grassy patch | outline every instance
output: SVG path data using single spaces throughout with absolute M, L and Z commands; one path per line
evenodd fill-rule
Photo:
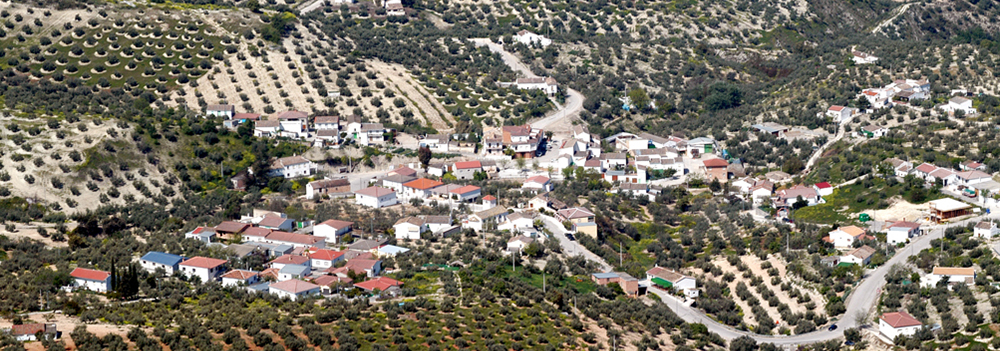
M 794 212 L 793 217 L 797 220 L 814 223 L 831 224 L 849 222 L 858 219 L 849 217 L 848 215 L 874 209 L 884 209 L 889 206 L 888 199 L 899 195 L 904 199 L 910 199 L 916 189 L 903 183 L 896 182 L 892 184 L 882 179 L 872 179 L 871 184 L 861 181 L 836 189 L 833 194 L 825 197 L 826 203 L 799 209 Z M 926 196 L 919 203 L 924 203 L 928 201 L 944 197 L 940 192 L 933 190 L 925 190 Z

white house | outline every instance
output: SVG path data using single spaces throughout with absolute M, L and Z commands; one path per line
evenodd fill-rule
M 402 197 L 405 199 L 413 199 L 411 198 L 425 199 L 431 196 L 432 194 L 431 190 L 443 185 L 443 182 L 433 180 L 425 178 L 419 178 L 417 179 L 403 184 L 403 190 Z
M 832 185 L 827 182 L 822 182 L 814 184 L 814 188 L 819 196 L 827 196 L 832 195 L 834 189 Z
M 278 273 L 278 281 L 284 281 L 294 279 L 303 279 L 308 278 L 312 268 L 308 265 L 304 265 L 290 264 L 281 268 Z
M 865 230 L 859 227 L 851 225 L 853 226 L 844 226 L 830 232 L 829 238 L 836 248 L 848 248 L 852 246 L 855 240 L 859 240 L 869 238 L 866 234 Z
M 306 198 L 311 200 L 324 195 L 335 194 L 343 194 L 350 193 L 351 187 L 350 181 L 347 179 L 321 179 L 323 180 L 318 180 L 307 183 L 306 188 Z
M 367 146 L 379 144 L 383 144 L 385 141 L 384 135 L 386 130 L 381 123 L 363 123 L 359 131 L 356 135 L 355 139 L 359 145 Z
M 448 134 L 429 134 L 431 135 L 426 135 L 417 142 L 420 147 L 426 147 L 433 152 L 445 153 L 449 151 L 450 135 Z
M 314 120 L 313 128 L 318 131 L 323 130 L 329 130 L 340 131 L 340 125 L 339 123 L 340 119 L 338 116 L 316 116 Z
M 288 231 L 293 228 L 294 222 L 292 219 L 287 218 L 276 215 L 267 215 L 258 223 L 258 227 L 274 230 Z
M 848 254 L 841 257 L 840 262 L 846 262 L 864 266 L 870 263 L 871 259 L 875 252 L 875 249 L 867 245 L 865 245 L 848 252 Z
M 266 176 L 271 177 L 276 177 L 280 176 L 288 179 L 292 178 L 308 176 L 316 172 L 318 165 L 300 156 L 291 156 L 277 159 L 271 164 Z
M 545 37 L 526 30 L 520 30 L 517 34 L 513 36 L 513 39 L 518 42 L 522 43 L 528 46 L 531 46 L 536 43 L 543 47 L 545 47 L 551 44 L 552 40 Z
M 335 263 L 344 260 L 344 252 L 325 249 L 312 249 L 307 254 L 310 261 L 309 262 L 310 266 L 318 270 L 333 267 Z
M 886 230 L 887 235 L 886 240 L 889 245 L 896 245 L 900 243 L 906 243 L 911 238 L 920 234 L 920 224 L 913 222 L 901 221 L 897 221 L 888 226 Z
M 321 290 L 320 286 L 301 280 L 293 279 L 274 283 L 269 285 L 268 289 L 269 293 L 274 294 L 280 297 L 286 297 L 294 301 L 294 300 L 312 295 L 316 295 L 320 294 Z
M 481 231 L 490 226 L 490 224 L 498 224 L 506 221 L 508 210 L 504 207 L 498 206 L 466 216 L 461 223 L 462 228 L 470 228 L 476 231 Z
M 964 97 L 954 97 L 949 100 L 947 104 L 937 106 L 942 110 L 946 112 L 953 113 L 957 111 L 961 111 L 967 116 L 975 115 L 979 112 L 973 107 L 972 100 Z
M 649 282 L 669 291 L 673 291 L 684 292 L 687 297 L 698 297 L 697 283 L 696 279 L 662 267 L 656 266 L 646 272 L 646 277 Z
M 965 171 L 954 173 L 956 182 L 952 184 L 969 185 L 981 183 L 993 180 L 990 174 L 977 170 L 971 170 L 969 171 Z
M 520 254 L 527 246 L 534 242 L 532 238 L 520 235 L 518 235 L 509 240 L 507 244 L 507 248 L 508 252 L 512 253 L 516 253 Z
M 55 323 L 32 323 L 30 324 L 16 324 L 11 326 L 9 332 L 16 340 L 21 342 L 36 341 L 38 340 L 36 336 L 38 333 L 42 333 L 44 339 L 48 340 L 52 340 L 58 337 L 59 333 Z
M 947 277 L 949 284 L 959 284 L 974 285 L 976 274 L 974 267 L 934 267 L 931 274 L 926 275 L 925 277 L 921 279 L 921 286 L 926 287 L 932 287 L 937 285 L 939 281 Z
M 149 252 L 140 258 L 140 264 L 144 270 L 150 273 L 155 273 L 157 269 L 163 269 L 167 275 L 171 275 L 178 269 L 179 265 L 184 259 L 182 256 L 161 252 L 152 251 L 154 252 Z
M 390 189 L 372 186 L 361 190 L 355 191 L 356 199 L 357 204 L 373 208 L 382 208 L 398 204 L 398 200 L 396 196 L 396 192 Z
M 547 176 L 538 175 L 526 179 L 522 185 L 521 189 L 530 191 L 534 193 L 543 193 L 548 192 L 553 190 L 552 182 Z
M 421 232 L 429 231 L 422 218 L 412 216 L 399 219 L 393 226 L 395 236 L 397 240 L 407 239 L 412 240 L 421 239 Z
M 879 138 L 889 133 L 889 129 L 888 128 L 876 125 L 869 125 L 861 128 L 861 131 L 859 132 L 860 136 L 871 138 Z
M 892 312 L 882 314 L 879 319 L 879 331 L 889 339 L 892 340 L 898 335 L 911 336 L 917 332 L 922 326 L 921 322 L 903 310 L 899 312 Z
M 259 120 L 255 122 L 254 129 L 254 136 L 259 137 L 274 137 L 279 135 L 281 131 L 281 126 L 279 121 L 271 120 Z
M 112 288 L 111 275 L 109 272 L 83 268 L 75 268 L 70 274 L 74 281 L 74 287 L 80 289 L 84 289 L 97 292 L 106 292 Z
M 508 230 L 512 232 L 520 232 L 528 230 L 534 230 L 534 222 L 537 216 L 537 213 L 533 211 L 526 211 L 508 215 L 507 221 L 497 226 L 497 230 Z
M 991 239 L 995 237 L 1000 231 L 997 226 L 996 222 L 990 221 L 980 221 L 974 228 L 974 236 L 980 238 Z
M 219 104 L 217 105 L 208 105 L 206 109 L 206 116 L 224 117 L 226 119 L 232 119 L 235 114 L 235 109 L 233 105 L 223 104 Z
M 199 256 L 184 261 L 179 264 L 179 268 L 181 273 L 190 279 L 198 277 L 202 283 L 205 283 L 216 280 L 225 270 L 226 260 L 204 257 Z
M 221 277 L 221 282 L 224 287 L 239 286 L 249 286 L 257 283 L 261 280 L 258 272 L 247 270 L 236 269 L 228 272 Z
M 537 89 L 542 91 L 549 95 L 555 95 L 558 91 L 558 83 L 553 77 L 536 77 L 534 78 L 518 78 L 515 83 L 516 87 L 523 90 L 533 90 Z
M 309 257 L 299 255 L 285 254 L 274 259 L 268 262 L 269 267 L 277 270 L 281 270 L 287 266 L 297 265 L 304 266 L 310 266 L 311 264 Z
M 851 60 L 857 64 L 872 64 L 878 61 L 878 57 L 865 53 L 857 51 L 852 51 L 852 55 Z
M 342 236 L 351 231 L 353 222 L 330 219 L 319 224 L 313 226 L 313 235 L 326 238 L 326 243 L 335 243 L 339 242 L 339 237 Z
M 830 106 L 826 112 L 826 116 L 831 117 L 834 123 L 840 123 L 846 120 L 850 117 L 851 109 L 846 107 L 837 105 L 832 105 L 834 106 Z
M 298 111 L 284 111 L 270 118 L 272 120 L 277 120 L 281 127 L 281 135 L 293 138 L 301 138 L 306 136 L 306 125 L 308 121 L 308 116 L 306 113 Z
M 481 194 L 481 188 L 471 185 L 466 185 L 450 191 L 450 196 L 454 199 L 456 203 L 463 203 L 474 202 Z

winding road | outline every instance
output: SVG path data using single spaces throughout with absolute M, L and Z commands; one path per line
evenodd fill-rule
M 802 174 L 808 174 L 812 167 L 818 160 L 828 147 L 832 145 L 843 138 L 846 134 L 846 127 L 849 122 L 855 117 L 851 116 L 846 120 L 840 123 L 837 135 L 832 139 L 829 140 L 812 154 L 806 164 Z
M 553 129 L 561 131 L 569 131 L 570 127 L 569 121 L 579 113 L 582 109 L 582 104 L 585 99 L 584 95 L 576 90 L 564 87 L 567 94 L 564 104 L 560 104 L 553 98 L 550 100 L 557 106 L 556 110 L 551 112 L 545 117 L 529 124 L 534 128 L 539 129 Z M 536 78 L 538 76 L 532 72 L 528 66 L 521 61 L 518 57 L 504 49 L 502 45 L 495 43 L 490 38 L 474 38 L 469 40 L 473 42 L 476 46 L 487 46 L 491 52 L 500 54 L 504 63 L 510 67 L 514 71 L 527 78 Z

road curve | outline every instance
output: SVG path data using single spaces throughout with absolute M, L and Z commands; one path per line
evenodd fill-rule
M 551 126 L 562 127 L 557 129 L 561 129 L 569 130 L 569 124 L 559 125 L 561 122 L 574 117 L 582 110 L 582 104 L 585 99 L 583 94 L 573 89 L 566 88 L 567 95 L 564 104 L 560 105 L 553 98 L 552 101 L 558 108 L 554 111 L 550 112 L 547 116 L 537 121 L 530 123 L 533 128 L 540 129 L 550 129 Z M 534 78 L 538 76 L 532 72 L 528 66 L 521 61 L 518 57 L 504 49 L 502 45 L 495 43 L 490 38 L 473 38 L 469 40 L 477 46 L 487 46 L 491 52 L 497 53 L 501 55 L 503 62 L 516 72 L 527 78 Z
M 833 322 L 839 327 L 831 332 L 826 326 L 821 326 L 817 331 L 793 336 L 782 336 L 762 335 L 749 332 L 740 331 L 717 322 L 698 310 L 679 302 L 676 298 L 654 287 L 648 291 L 658 296 L 684 320 L 689 323 L 700 323 L 705 325 L 709 331 L 719 334 L 723 339 L 731 340 L 744 335 L 752 337 L 759 343 L 772 343 L 779 346 L 804 345 L 835 339 L 842 337 L 844 329 L 858 327 L 858 316 L 866 316 L 876 302 L 885 283 L 885 278 L 891 267 L 898 264 L 903 266 L 909 257 L 917 254 L 921 251 L 930 247 L 930 242 L 934 239 L 941 238 L 949 226 L 963 226 L 973 221 L 978 221 L 984 218 L 980 216 L 971 218 L 948 225 L 938 226 L 931 230 L 929 234 L 913 239 L 909 245 L 904 248 L 897 250 L 896 254 L 883 265 L 869 273 L 856 288 L 850 294 L 845 302 L 846 311 L 840 320 Z M 994 214 L 993 218 L 1000 217 Z

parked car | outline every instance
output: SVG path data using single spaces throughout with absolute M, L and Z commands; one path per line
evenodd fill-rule
M 837 329 L 837 325 L 836 324 L 832 324 L 828 329 L 830 331 L 836 330 Z

